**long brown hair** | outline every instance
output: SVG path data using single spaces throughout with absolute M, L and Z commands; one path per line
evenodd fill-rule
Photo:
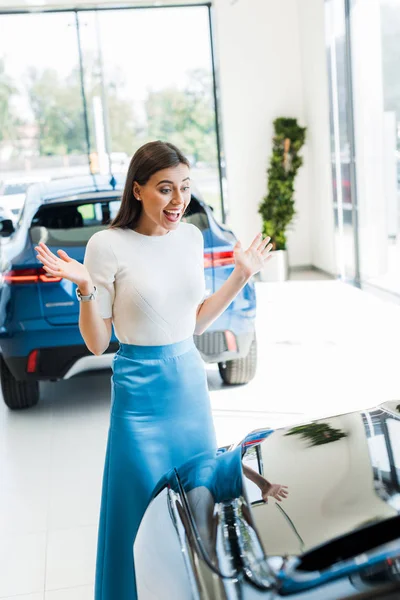
M 134 181 L 141 185 L 145 185 L 155 172 L 162 170 L 184 164 L 190 167 L 189 161 L 180 151 L 177 147 L 170 143 L 159 141 L 154 141 L 141 146 L 135 153 L 131 160 L 128 170 L 127 176 L 121 203 L 118 213 L 112 221 L 109 226 L 113 228 L 129 228 L 133 229 L 138 223 L 142 210 L 142 203 L 136 199 L 133 193 Z

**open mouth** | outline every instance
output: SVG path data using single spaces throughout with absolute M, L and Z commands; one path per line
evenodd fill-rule
M 177 211 L 175 210 L 164 210 L 163 212 L 168 220 L 171 222 L 177 222 L 179 219 L 182 213 L 182 210 Z

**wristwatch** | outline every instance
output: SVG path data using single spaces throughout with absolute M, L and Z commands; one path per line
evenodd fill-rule
M 79 302 L 87 302 L 92 300 L 96 298 L 97 294 L 97 290 L 96 286 L 94 286 L 94 290 L 88 295 L 82 295 L 82 294 L 78 287 L 76 288 L 75 293 L 76 291 L 76 296 Z

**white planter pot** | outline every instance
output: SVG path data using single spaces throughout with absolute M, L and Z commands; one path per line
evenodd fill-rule
M 288 259 L 287 250 L 279 250 L 271 252 L 271 256 L 272 258 L 267 262 L 263 270 L 259 272 L 260 281 L 269 282 L 282 282 L 288 280 Z

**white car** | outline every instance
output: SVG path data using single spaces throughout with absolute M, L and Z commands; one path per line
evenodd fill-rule
M 49 180 L 48 178 L 40 177 L 33 177 L 29 178 L 17 178 L 0 181 L 0 219 L 11 219 L 15 223 L 18 221 L 19 215 L 24 204 L 27 190 L 31 184 Z

